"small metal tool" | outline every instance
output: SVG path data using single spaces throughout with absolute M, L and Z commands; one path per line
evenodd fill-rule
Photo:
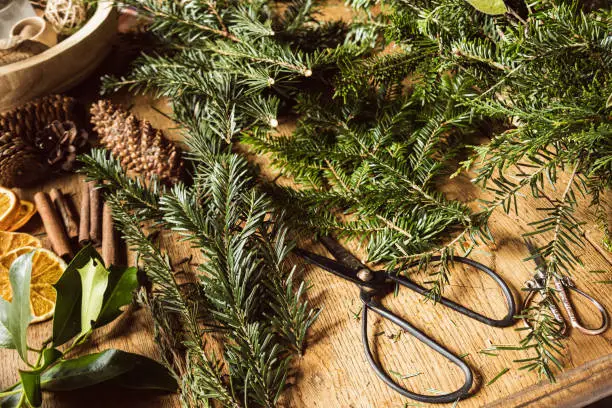
M 576 287 L 574 283 L 568 276 L 561 278 L 553 277 L 552 281 L 555 287 L 556 292 L 567 314 L 571 326 L 588 335 L 597 335 L 603 333 L 609 327 L 609 320 L 607 311 L 598 301 L 588 294 Z M 536 272 L 532 279 L 528 280 L 525 285 L 529 292 L 523 304 L 523 310 L 528 307 L 536 293 L 542 294 L 542 290 L 547 286 L 546 279 L 546 263 L 531 240 L 525 238 L 525 243 L 536 265 Z M 602 323 L 599 328 L 587 328 L 581 325 L 579 319 L 570 299 L 566 289 L 573 291 L 584 297 L 589 302 L 593 304 L 601 313 Z M 548 299 L 549 309 L 554 317 L 561 325 L 561 335 L 567 335 L 568 331 L 568 325 L 554 299 Z M 526 326 L 530 325 L 527 319 L 522 318 Z
M 428 292 L 425 288 L 399 274 L 399 271 L 371 271 L 334 239 L 323 236 L 320 240 L 330 253 L 334 256 L 335 260 L 297 248 L 294 252 L 309 262 L 333 274 L 356 284 L 360 289 L 360 298 L 363 304 L 362 313 L 362 340 L 366 356 L 371 366 L 380 379 L 397 392 L 404 396 L 421 402 L 432 403 L 450 403 L 469 396 L 473 381 L 473 374 L 469 366 L 459 357 L 448 350 L 407 321 L 401 318 L 383 306 L 378 299 L 394 292 L 398 285 L 405 287 L 424 295 Z M 370 348 L 367 323 L 369 310 L 397 325 L 460 368 L 464 374 L 465 382 L 459 389 L 450 393 L 438 395 L 426 395 L 407 390 L 392 379 L 383 368 L 374 356 Z M 485 266 L 468 258 L 454 257 L 453 261 L 471 266 L 489 275 L 500 287 L 505 297 L 508 308 L 506 316 L 498 320 L 490 318 L 443 297 L 438 302 L 481 323 L 496 327 L 507 327 L 513 325 L 516 312 L 516 305 L 510 289 L 500 276 Z M 430 261 L 439 261 L 441 257 L 432 257 Z M 409 267 L 417 266 L 418 261 L 408 266 Z

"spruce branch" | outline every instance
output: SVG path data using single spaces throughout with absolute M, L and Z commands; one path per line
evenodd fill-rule
M 190 393 L 197 394 L 189 400 L 206 400 L 212 397 L 227 407 L 237 408 L 241 406 L 235 399 L 231 390 L 225 383 L 223 377 L 222 363 L 213 355 L 206 352 L 206 346 L 200 326 L 194 309 L 189 306 L 190 302 L 184 298 L 179 285 L 175 280 L 169 260 L 145 235 L 136 217 L 125 209 L 125 204 L 131 197 L 120 191 L 107 195 L 106 199 L 111 209 L 119 230 L 123 232 L 123 237 L 130 248 L 138 253 L 143 268 L 148 278 L 153 282 L 154 298 L 164 312 L 160 315 L 154 314 L 153 318 L 163 319 L 171 316 L 176 317 L 181 324 L 183 343 L 187 350 L 188 371 L 195 384 L 191 384 L 181 381 L 183 398 Z M 168 324 L 161 319 L 158 328 Z M 165 334 L 170 336 L 179 334 L 175 332 Z
M 103 149 L 92 149 L 88 155 L 83 155 L 78 158 L 83 165 L 81 172 L 85 173 L 89 179 L 109 181 L 101 186 L 113 194 L 121 190 L 123 196 L 130 198 L 125 204 L 128 211 L 135 211 L 139 219 L 151 221 L 160 221 L 163 215 L 160 211 L 158 205 L 159 199 L 165 188 L 154 179 L 146 185 L 138 178 L 132 178 L 126 175 L 119 161 L 113 157 L 111 153 Z

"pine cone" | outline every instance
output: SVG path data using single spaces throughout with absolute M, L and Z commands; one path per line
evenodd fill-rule
M 118 159 L 125 170 L 137 173 L 149 179 L 155 175 L 160 180 L 165 183 L 170 184 L 177 182 L 182 176 L 183 166 L 180 149 L 172 142 L 165 138 L 162 131 L 154 128 L 147 120 L 140 121 L 132 114 L 118 107 L 112 105 L 109 101 L 101 100 L 91 106 L 91 121 L 99 135 L 99 140 L 102 145 L 112 152 L 113 156 Z
M 20 138 L 5 132 L 0 138 L 0 185 L 8 187 L 17 187 L 26 186 L 42 179 L 46 176 L 48 167 L 39 151 L 34 147 L 26 143 Z
M 88 144 L 88 133 L 82 129 L 78 129 L 75 123 L 71 121 L 59 122 L 61 121 L 53 121 L 41 131 L 37 133 L 34 143 L 37 148 L 47 157 L 47 162 L 52 169 L 58 170 L 71 171 L 76 161 L 77 154 Z
M 7 112 L 0 114 L 0 133 L 10 133 L 13 137 L 18 137 L 27 142 L 32 142 L 36 134 L 41 131 L 50 123 L 57 120 L 61 121 L 65 121 L 69 120 L 74 121 L 78 120 L 76 109 L 77 103 L 75 99 L 70 97 L 59 95 L 50 95 L 33 101 Z

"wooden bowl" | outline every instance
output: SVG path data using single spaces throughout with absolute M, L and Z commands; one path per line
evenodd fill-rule
M 60 43 L 39 54 L 24 60 L 0 67 L 0 112 L 25 103 L 35 98 L 52 93 L 62 92 L 74 86 L 91 74 L 94 70 L 110 51 L 112 44 L 112 40 L 117 31 L 117 13 L 110 2 L 100 2 L 94 14 L 81 29 Z

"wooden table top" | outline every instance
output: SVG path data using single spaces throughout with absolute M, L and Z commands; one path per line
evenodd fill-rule
M 521 335 L 516 330 L 520 324 L 504 329 L 492 328 L 469 319 L 442 306 L 426 302 L 422 296 L 403 289 L 398 297 L 389 296 L 383 303 L 456 354 L 466 354 L 465 360 L 474 371 L 479 388 L 475 396 L 456 404 L 462 408 L 488 406 L 511 407 L 526 406 L 551 407 L 569 407 L 582 406 L 612 394 L 612 329 L 599 336 L 587 336 L 574 330 L 565 342 L 566 348 L 561 359 L 566 368 L 554 384 L 539 379 L 535 373 L 518 370 L 519 364 L 512 361 L 527 356 L 524 352 L 503 351 L 494 356 L 479 352 L 493 345 L 518 344 Z M 363 352 L 359 322 L 353 315 L 360 310 L 358 289 L 318 268 L 307 267 L 304 277 L 312 287 L 308 293 L 310 304 L 323 310 L 310 332 L 305 355 L 294 362 L 291 385 L 283 394 L 282 407 L 332 407 L 370 408 L 428 406 L 401 397 L 381 382 L 370 368 Z M 405 386 L 419 392 L 451 391 L 462 385 L 463 375 L 455 366 L 388 322 L 372 316 L 369 333 L 375 333 L 373 347 L 387 369 L 410 377 L 399 381 Z M 520 235 L 531 230 L 527 224 L 540 216 L 536 209 L 545 203 L 529 196 L 520 202 L 519 215 L 497 212 L 489 223 L 497 245 L 493 248 L 483 247 L 473 250 L 471 257 L 497 271 L 514 290 L 519 302 L 524 296 L 520 289 L 533 272 L 533 265 L 522 261 L 528 254 Z M 81 352 L 90 353 L 113 347 L 155 358 L 160 354 L 152 338 L 152 322 L 147 310 L 130 309 L 116 322 L 102 329 Z M 582 205 L 578 214 L 587 222 L 583 248 L 576 250 L 585 264 L 573 272 L 579 286 L 600 301 L 608 310 L 612 311 L 612 294 L 607 285 L 595 282 L 612 278 L 612 256 L 600 247 L 600 234 L 589 209 Z M 180 407 L 177 395 L 164 396 L 134 391 L 117 391 L 100 387 L 80 392 L 45 394 L 45 407 Z M 505 306 L 502 295 L 491 279 L 473 270 L 457 267 L 445 296 L 489 315 L 503 317 Z M 173 125 L 161 112 L 170 112 L 166 102 L 145 97 L 123 96 L 114 96 L 141 118 L 146 118 L 174 138 L 179 137 Z M 34 192 L 59 187 L 77 203 L 84 185 L 80 176 L 68 175 L 51 180 L 35 189 L 19 190 L 21 197 L 30 200 Z M 440 188 L 450 197 L 475 205 L 485 194 L 469 182 L 469 175 L 464 174 Z M 17 381 L 18 357 L 13 350 L 0 350 L 3 367 L 0 373 L 0 387 L 7 387 Z M 161 240 L 171 259 L 180 260 L 191 253 L 187 243 L 179 243 L 168 233 Z M 70 93 L 90 102 L 97 92 L 97 80 L 91 79 Z M 39 343 L 51 330 L 50 322 L 31 326 L 29 334 L 33 344 Z M 576 306 L 586 323 L 597 324 L 593 311 L 579 302 Z M 37 215 L 24 230 L 46 238 Z M 265 157 L 253 158 L 262 165 L 264 175 L 273 176 Z M 511 369 L 491 385 L 485 385 L 505 368 Z M 591 274 L 591 270 L 604 270 L 606 274 Z

